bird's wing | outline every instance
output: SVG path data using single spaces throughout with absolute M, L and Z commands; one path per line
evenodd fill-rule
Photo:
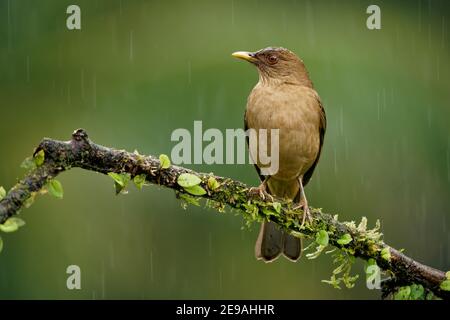
M 259 177 L 262 182 L 263 180 L 264 182 L 265 178 L 261 173 L 261 171 L 259 167 L 254 162 L 254 167 L 255 167 Z M 245 133 L 248 129 L 247 116 L 247 110 L 245 110 L 244 117 L 244 127 Z M 246 135 L 246 140 L 248 148 L 249 146 L 249 137 L 250 136 Z
M 303 186 L 306 186 L 310 179 L 319 160 L 321 154 L 321 150 L 323 145 L 325 132 L 326 130 L 326 116 L 325 111 L 322 105 L 320 98 L 317 95 L 317 101 L 319 106 L 320 118 L 319 127 L 320 141 L 319 150 L 315 160 L 311 167 L 308 170 L 304 175 L 303 178 L 302 183 L 303 181 Z

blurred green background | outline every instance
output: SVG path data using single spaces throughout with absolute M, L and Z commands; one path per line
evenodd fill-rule
M 382 30 L 366 29 L 366 9 L 373 1 L 132 1 L 106 0 L 64 1 L 0 0 L 0 185 L 10 188 L 24 172 L 19 166 L 44 136 L 67 140 L 74 129 L 84 127 L 95 142 L 146 154 L 170 153 L 175 143 L 170 141 L 171 132 L 177 128 L 193 129 L 193 120 L 203 120 L 203 128 L 241 128 L 247 95 L 257 80 L 257 72 L 251 65 L 231 58 L 230 53 L 239 50 L 255 50 L 268 46 L 285 46 L 304 59 L 327 113 L 328 126 L 322 158 L 307 191 L 311 205 L 338 214 L 341 220 L 359 220 L 366 215 L 371 227 L 380 217 L 386 241 L 422 262 L 447 271 L 450 267 L 449 209 L 450 205 L 450 61 L 449 35 L 450 11 L 447 1 L 376 1 L 381 8 Z M 329 255 L 311 261 L 306 258 L 295 264 L 279 259 L 276 263 L 264 264 L 255 260 L 253 249 L 259 225 L 242 229 L 242 218 L 231 213 L 219 214 L 210 209 L 191 207 L 183 210 L 171 191 L 153 185 L 138 193 L 133 186 L 127 196 L 115 196 L 112 179 L 105 176 L 75 169 L 60 176 L 65 192 L 63 201 L 44 195 L 21 214 L 28 224 L 17 233 L 2 235 L 5 247 L 0 256 L 0 298 L 101 299 L 219 298 L 348 299 L 379 298 L 380 291 L 366 289 L 362 263 L 357 261 L 353 271 L 361 275 L 354 289 L 335 290 L 320 280 L 329 278 L 333 268 Z M 189 165 L 194 169 L 232 177 L 253 185 L 259 183 L 252 165 Z M 77 3 L 81 8 L 82 31 L 69 31 L 66 27 L 66 7 Z M 80 265 L 82 274 L 82 291 L 66 289 L 66 267 L 72 264 Z

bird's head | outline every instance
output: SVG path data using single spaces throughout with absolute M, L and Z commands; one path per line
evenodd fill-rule
M 297 57 L 294 53 L 287 49 L 279 47 L 269 47 L 253 52 L 239 51 L 232 54 L 233 57 L 245 60 L 255 65 L 258 69 L 261 81 L 277 81 L 295 83 L 307 86 L 312 86 L 311 82 L 309 79 L 308 73 L 302 60 Z

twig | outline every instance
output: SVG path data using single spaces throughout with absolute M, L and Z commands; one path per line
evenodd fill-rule
M 62 172 L 76 167 L 105 174 L 112 172 L 129 174 L 132 178 L 138 175 L 144 175 L 147 182 L 164 186 L 175 190 L 182 195 L 189 195 L 177 182 L 178 177 L 184 173 L 190 173 L 199 177 L 202 181 L 199 185 L 208 192 L 200 197 L 214 201 L 219 206 L 227 205 L 239 210 L 247 217 L 251 216 L 255 220 L 269 219 L 295 234 L 300 233 L 305 236 L 313 239 L 320 230 L 325 230 L 328 234 L 330 244 L 354 256 L 365 260 L 374 259 L 380 268 L 391 273 L 398 283 L 410 284 L 414 283 L 419 284 L 439 297 L 450 300 L 450 292 L 441 289 L 440 284 L 447 278 L 444 272 L 422 264 L 412 259 L 378 239 L 371 237 L 368 232 L 361 230 L 347 223 L 340 222 L 331 215 L 324 213 L 317 209 L 311 210 L 312 222 L 303 228 L 300 228 L 303 211 L 292 209 L 291 204 L 280 200 L 280 206 L 273 211 L 274 203 L 267 200 L 260 199 L 248 192 L 249 188 L 243 183 L 229 178 L 214 176 L 220 187 L 213 190 L 208 184 L 208 180 L 212 175 L 193 171 L 185 168 L 173 165 L 165 169 L 161 168 L 160 161 L 153 156 L 146 156 L 106 147 L 93 143 L 83 129 L 78 129 L 72 135 L 72 139 L 65 142 L 44 138 L 35 151 L 35 156 L 39 151 L 44 150 L 45 159 L 43 164 L 32 170 L 8 192 L 5 198 L 0 201 L 0 223 L 4 223 L 9 218 L 17 214 L 27 200 L 42 189 L 52 179 Z M 337 241 L 347 234 L 351 236 L 351 242 L 344 244 Z M 386 259 L 386 253 L 391 256 Z

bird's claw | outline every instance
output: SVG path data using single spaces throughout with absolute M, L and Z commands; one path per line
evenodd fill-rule
M 251 187 L 248 192 L 250 196 L 254 197 L 258 197 L 262 199 L 262 200 L 266 200 L 266 198 L 268 198 L 272 201 L 270 202 L 274 202 L 274 200 L 273 196 L 268 193 L 263 185 L 262 186 L 256 187 Z
M 312 222 L 312 217 L 310 211 L 309 206 L 306 204 L 301 203 L 293 208 L 295 210 L 302 209 L 303 211 L 302 224 L 301 222 L 300 229 L 305 225 L 306 220 L 308 220 L 308 224 L 311 224 Z

